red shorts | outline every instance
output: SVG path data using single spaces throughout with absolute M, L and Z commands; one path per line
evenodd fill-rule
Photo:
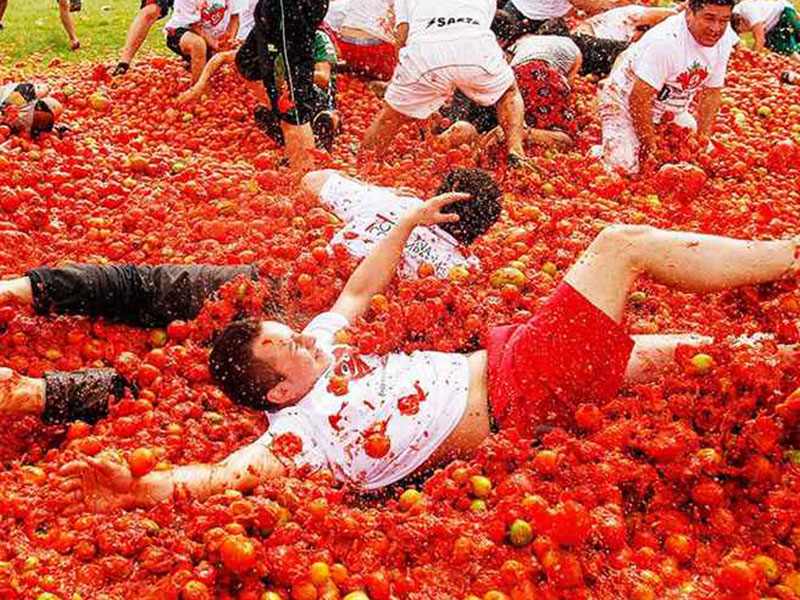
M 561 283 L 542 308 L 527 323 L 494 328 L 488 333 L 488 370 L 489 404 L 496 423 L 501 429 L 516 428 L 522 435 L 530 436 L 538 424 L 570 426 L 575 407 L 584 402 L 601 404 L 612 398 L 621 387 L 634 342 L 619 325 L 566 283 Z
M 543 60 L 531 60 L 513 68 L 523 100 L 525 108 L 525 115 L 527 124 L 532 127 L 547 130 L 558 129 L 570 135 L 574 135 L 576 131 L 575 113 L 571 105 L 571 90 L 567 79 L 559 72 Z
M 335 34 L 337 46 L 340 52 L 340 57 L 353 71 L 385 81 L 391 80 L 397 61 L 396 47 L 387 42 L 375 43 L 375 40 L 363 40 Z

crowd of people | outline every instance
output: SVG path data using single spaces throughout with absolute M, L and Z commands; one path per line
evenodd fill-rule
M 707 292 L 797 276 L 799 240 L 758 242 L 620 224 L 601 231 L 540 311 L 524 324 L 492 329 L 486 349 L 467 355 L 430 352 L 363 357 L 336 342 L 336 332 L 357 320 L 396 274 L 415 278 L 422 263 L 432 264 L 432 276 L 446 277 L 454 268 L 481 268 L 468 249 L 500 217 L 502 193 L 489 172 L 460 168 L 446 175 L 436 195 L 426 201 L 400 190 L 372 186 L 336 171 L 308 170 L 312 147 L 331 148 L 344 118 L 336 102 L 336 74 L 341 68 L 368 78 L 384 104 L 362 139 L 361 155 L 384 153 L 401 127 L 415 122 L 436 147 L 505 143 L 508 169 L 526 166 L 526 144 L 569 147 L 576 132 L 571 85 L 583 75 L 602 79 L 598 101 L 603 143 L 594 150 L 609 172 L 635 174 L 657 143 L 658 123 L 669 121 L 711 138 L 730 56 L 740 43 L 736 32 L 753 31 L 756 52 L 766 48 L 797 61 L 800 20 L 786 0 L 692 0 L 675 9 L 638 6 L 616 0 L 331 0 L 190 0 L 143 0 L 112 75 L 124 78 L 151 26 L 164 18 L 167 46 L 186 63 L 192 82 L 177 100 L 185 104 L 201 99 L 216 71 L 229 63 L 256 97 L 255 122 L 305 175 L 301 184 L 344 223 L 333 242 L 362 260 L 332 307 L 298 332 L 281 322 L 279 309 L 268 320 L 236 320 L 217 336 L 209 357 L 212 376 L 229 397 L 241 405 L 268 411 L 270 428 L 263 437 L 217 464 L 177 467 L 134 479 L 125 464 L 102 455 L 66 465 L 63 492 L 98 508 L 154 504 L 183 487 L 201 497 L 229 488 L 247 489 L 298 464 L 330 469 L 337 479 L 365 490 L 380 489 L 428 466 L 471 451 L 493 431 L 512 428 L 530 436 L 541 423 L 569 426 L 571 411 L 581 402 L 604 402 L 627 381 L 654 378 L 672 361 L 677 345 L 709 342 L 700 335 L 630 337 L 621 326 L 627 293 L 641 274 L 682 291 Z M 37 313 L 82 314 L 149 328 L 196 316 L 206 298 L 235 277 L 259 278 L 258 268 L 205 265 L 78 265 L 33 269 L 24 277 L 0 282 L 0 297 L 34 307 Z M 131 391 L 131 385 L 111 369 L 49 374 L 34 380 L 3 368 L 0 412 L 40 415 L 44 422 L 96 421 L 107 414 L 109 402 Z M 62 110 L 44 87 L 12 82 L 0 89 L 0 104 L 8 124 L 34 135 L 52 129 Z M 362 443 L 374 423 L 381 423 L 391 449 Z M 300 448 L 289 461 L 273 449 L 278 438 L 296 437 Z M 417 398 L 414 409 L 397 414 L 398 398 Z M 282 281 L 263 282 L 273 290 L 278 305 Z M 575 23 L 576 10 L 588 17 Z

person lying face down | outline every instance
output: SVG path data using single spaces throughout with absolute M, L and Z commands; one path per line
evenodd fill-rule
M 95 510 L 150 505 L 169 498 L 180 489 L 201 498 L 227 489 L 250 490 L 261 482 L 290 473 L 295 468 L 330 471 L 337 480 L 360 491 L 379 490 L 407 476 L 474 450 L 493 430 L 516 430 L 528 437 L 542 424 L 570 426 L 574 409 L 581 403 L 603 403 L 613 398 L 624 381 L 643 382 L 660 374 L 673 360 L 678 344 L 699 345 L 713 340 L 697 335 L 628 336 L 621 324 L 630 289 L 641 274 L 682 291 L 703 293 L 797 276 L 799 240 L 751 241 L 625 225 L 608 226 L 593 241 L 538 312 L 526 323 L 490 329 L 486 349 L 470 354 L 419 351 L 411 354 L 360 355 L 356 349 L 337 343 L 337 332 L 365 313 L 374 294 L 382 292 L 393 275 L 410 234 L 417 227 L 457 222 L 458 216 L 443 209 L 468 198 L 464 194 L 450 193 L 433 198 L 406 213 L 354 272 L 334 305 L 298 332 L 277 321 L 235 321 L 222 332 L 210 353 L 210 373 L 234 402 L 268 411 L 269 431 L 217 464 L 187 465 L 133 479 L 125 462 L 111 455 L 78 460 L 63 467 L 61 489 L 71 503 L 84 502 Z

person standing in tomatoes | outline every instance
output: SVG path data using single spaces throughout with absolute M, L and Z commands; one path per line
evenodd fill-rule
M 734 0 L 690 0 L 686 11 L 668 18 L 648 31 L 644 36 L 621 55 L 600 95 L 600 113 L 602 124 L 602 148 L 598 149 L 606 168 L 632 174 L 639 172 L 641 160 L 655 150 L 657 143 L 656 124 L 670 120 L 678 125 L 698 132 L 701 137 L 710 136 L 721 102 L 721 90 L 724 83 L 729 58 L 739 39 L 730 27 Z M 697 118 L 689 112 L 696 98 Z
M 123 49 L 118 63 L 113 71 L 113 75 L 118 76 L 125 74 L 130 67 L 131 62 L 146 38 L 151 28 L 157 20 L 165 18 L 173 8 L 174 0 L 141 0 L 140 9 L 130 26 L 128 31 L 125 45 Z
M 254 11 L 254 27 L 236 54 L 236 63 L 239 73 L 249 81 L 259 81 L 263 84 L 269 103 L 268 110 L 279 124 L 289 160 L 293 167 L 302 171 L 309 171 L 313 165 L 312 153 L 315 143 L 311 123 L 316 113 L 317 97 L 314 86 L 316 33 L 329 8 L 329 0 L 259 0 Z M 286 87 L 279 86 L 277 67 L 282 64 L 285 68 Z

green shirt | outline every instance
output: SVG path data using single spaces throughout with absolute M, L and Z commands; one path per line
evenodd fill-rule
M 323 31 L 317 30 L 315 33 L 313 55 L 315 63 L 326 62 L 331 64 L 332 69 L 329 87 L 327 91 L 332 92 L 335 88 L 335 67 L 338 61 L 335 45 L 327 34 Z M 276 59 L 275 76 L 275 81 L 279 90 L 282 89 L 285 83 L 285 67 L 282 54 Z

